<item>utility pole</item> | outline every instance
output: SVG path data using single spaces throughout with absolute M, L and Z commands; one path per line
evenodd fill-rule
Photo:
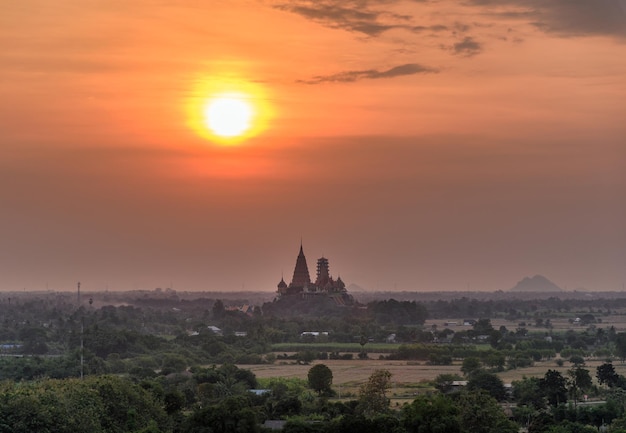
M 84 331 L 84 317 L 85 316 L 81 317 L 81 324 L 80 351 L 80 375 L 81 381 L 84 377 L 84 341 L 83 337 Z
M 80 375 L 81 381 L 84 377 L 84 312 L 81 312 L 81 324 L 80 347 Z M 80 295 L 80 288 L 81 284 L 79 281 L 77 284 L 77 300 L 79 311 L 80 309 L 81 298 Z

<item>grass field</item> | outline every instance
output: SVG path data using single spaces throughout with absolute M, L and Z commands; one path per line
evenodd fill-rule
M 327 343 L 285 343 L 273 344 L 272 348 L 275 353 L 279 354 L 282 352 L 292 352 L 310 350 L 310 351 L 331 352 L 338 351 L 344 353 L 360 353 L 364 348 L 358 343 L 339 343 L 329 342 Z M 401 344 L 377 343 L 368 342 L 365 347 L 368 352 L 389 353 L 397 351 Z
M 259 378 L 281 377 L 306 379 L 309 369 L 316 363 L 322 363 L 328 366 L 333 373 L 333 388 L 340 396 L 349 397 L 357 395 L 359 388 L 376 369 L 385 369 L 392 373 L 392 400 L 398 403 L 412 399 L 418 394 L 432 390 L 428 384 L 438 375 L 444 373 L 453 373 L 461 375 L 459 360 L 450 366 L 430 366 L 426 362 L 381 360 L 378 355 L 389 353 L 389 349 L 396 350 L 398 345 L 368 343 L 366 347 L 370 359 L 336 360 L 317 361 L 309 365 L 299 365 L 290 361 L 277 361 L 271 365 L 243 365 L 239 367 L 251 370 Z M 587 328 L 568 321 L 586 313 L 585 311 L 573 311 L 550 318 L 553 327 L 550 331 L 544 327 L 535 327 L 533 320 L 508 321 L 503 319 L 493 319 L 492 324 L 496 330 L 502 325 L 511 330 L 515 330 L 521 321 L 526 321 L 528 331 L 533 333 L 544 332 L 561 333 L 570 330 L 581 332 Z M 548 369 L 560 371 L 564 376 L 571 365 L 565 360 L 563 367 L 559 367 L 555 359 L 537 362 L 531 367 L 505 371 L 498 374 L 506 384 L 527 377 L 542 377 Z M 290 352 L 293 350 L 302 350 L 352 352 L 359 352 L 362 348 L 356 343 L 351 348 L 344 345 L 320 344 L 305 345 L 294 349 L 294 344 L 274 347 L 276 355 L 285 353 L 280 349 Z M 618 333 L 626 331 L 626 312 L 617 312 L 607 316 L 595 314 L 601 321 L 595 327 L 607 329 L 613 325 Z M 457 319 L 439 319 L 426 321 L 423 328 L 428 328 L 434 324 L 440 330 L 445 328 L 445 323 L 452 321 L 463 323 Z M 604 362 L 604 359 L 587 359 L 586 366 L 595 382 L 596 367 Z M 617 373 L 626 376 L 626 364 L 615 360 L 613 364 Z M 454 331 L 466 330 L 470 328 L 460 325 L 449 327 Z M 489 348 L 489 345 L 477 346 Z
M 308 370 L 316 363 L 322 363 L 329 367 L 333 373 L 333 389 L 341 396 L 356 395 L 360 386 L 365 383 L 371 374 L 378 369 L 384 369 L 392 372 L 393 393 L 398 397 L 412 397 L 421 389 L 428 388 L 428 381 L 440 374 L 446 372 L 459 373 L 459 365 L 447 366 L 437 366 L 419 365 L 415 362 L 379 360 L 370 359 L 368 360 L 330 360 L 318 361 L 309 365 L 290 364 L 277 362 L 272 365 L 248 365 L 239 367 L 251 370 L 258 378 L 281 377 L 307 379 Z M 378 355 L 369 354 L 373 357 Z
M 552 326 L 552 332 L 563 332 L 569 330 L 573 330 L 577 332 L 583 331 L 586 327 L 570 323 L 569 320 L 590 312 L 586 311 L 575 311 L 567 313 L 563 313 L 549 316 Z M 596 324 L 596 328 L 609 328 L 613 326 L 617 332 L 622 332 L 626 331 L 626 312 L 622 311 L 618 311 L 606 316 L 602 314 L 592 313 L 596 318 L 602 321 Z M 530 332 L 549 331 L 544 327 L 535 327 L 535 321 L 531 318 L 512 321 L 501 318 L 490 319 L 492 326 L 497 329 L 504 325 L 508 330 L 515 330 L 521 321 L 526 323 L 526 327 Z M 462 321 L 458 319 L 429 319 L 424 323 L 424 328 L 429 328 L 435 324 L 439 330 L 446 328 L 445 323 L 450 322 L 456 322 L 457 326 L 449 326 L 453 331 L 466 330 L 472 328 L 467 326 L 462 326 Z
M 317 363 L 322 363 L 329 367 L 333 373 L 333 389 L 342 397 L 356 396 L 361 385 L 366 382 L 370 375 L 377 369 L 384 369 L 392 372 L 392 389 L 390 393 L 394 402 L 399 403 L 412 400 L 415 396 L 432 390 L 429 384 L 437 375 L 444 373 L 462 374 L 460 369 L 462 363 L 458 362 L 448 366 L 434 366 L 412 361 L 397 361 L 373 359 L 363 360 L 331 360 L 317 361 L 309 365 L 301 365 L 279 361 L 271 365 L 240 365 L 239 367 L 251 370 L 258 378 L 280 377 L 306 379 L 309 369 Z M 536 362 L 532 367 L 504 371 L 498 374 L 506 384 L 527 377 L 542 377 L 548 369 L 560 371 L 564 376 L 571 365 L 566 361 L 562 367 L 557 366 L 556 360 Z M 605 361 L 601 359 L 596 360 L 587 360 L 586 367 L 595 381 L 596 367 Z M 619 362 L 613 362 L 617 374 L 626 375 L 626 364 Z M 369 353 L 371 358 L 378 357 L 378 354 Z

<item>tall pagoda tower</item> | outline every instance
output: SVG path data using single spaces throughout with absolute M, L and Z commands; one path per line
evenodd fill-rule
M 321 288 L 325 288 L 329 282 L 332 282 L 329 271 L 329 261 L 324 257 L 320 257 L 317 262 L 317 276 L 316 280 L 315 285 Z
M 301 291 L 308 287 L 311 283 L 310 277 L 306 260 L 303 250 L 302 243 L 300 249 L 297 259 L 292 280 L 289 286 L 290 292 Z
M 321 299 L 325 296 L 332 301 L 338 306 L 350 306 L 354 304 L 354 300 L 352 296 L 348 294 L 345 284 L 339 277 L 335 281 L 330 274 L 328 258 L 322 257 L 317 260 L 316 279 L 314 283 L 311 280 L 306 259 L 301 241 L 299 253 L 296 262 L 291 282 L 288 286 L 283 277 L 277 285 L 278 300 L 284 296 L 294 296 L 294 299 L 299 298 L 305 300 Z

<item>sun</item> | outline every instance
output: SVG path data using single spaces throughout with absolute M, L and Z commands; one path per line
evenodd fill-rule
M 212 98 L 208 102 L 204 113 L 206 126 L 216 135 L 227 138 L 236 137 L 243 135 L 251 128 L 254 117 L 254 110 L 251 104 L 246 100 L 245 95 L 225 95 Z
M 267 129 L 275 116 L 275 112 L 271 97 L 267 88 L 256 82 L 239 78 L 215 76 L 197 76 L 184 104 L 186 113 L 187 123 L 196 134 L 212 144 L 220 146 L 240 146 L 254 143 L 250 139 L 260 134 Z

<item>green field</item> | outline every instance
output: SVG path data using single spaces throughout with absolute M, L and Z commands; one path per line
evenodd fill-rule
M 461 362 L 456 362 L 452 365 L 444 366 L 435 366 L 413 361 L 401 361 L 383 360 L 377 359 L 379 354 L 369 353 L 370 359 L 364 360 L 332 360 L 316 361 L 309 365 L 304 365 L 293 362 L 279 361 L 270 365 L 240 365 L 239 367 L 251 370 L 258 378 L 266 378 L 277 377 L 307 379 L 308 372 L 313 365 L 321 363 L 329 367 L 333 374 L 333 389 L 343 398 L 357 395 L 361 385 L 365 383 L 371 374 L 378 369 L 384 369 L 392 372 L 392 387 L 390 394 L 393 400 L 397 402 L 412 400 L 417 395 L 434 390 L 429 383 L 438 375 L 444 373 L 463 374 L 460 370 Z M 562 367 L 558 367 L 555 360 L 537 362 L 534 366 L 505 371 L 498 374 L 506 384 L 527 377 L 542 377 L 548 369 L 557 370 L 566 375 L 567 370 L 572 366 L 566 361 Z M 605 361 L 598 359 L 589 359 L 585 366 L 595 380 L 596 367 Z M 619 362 L 614 362 L 615 371 L 619 374 L 626 375 L 626 364 Z
M 318 362 L 328 366 L 333 373 L 333 388 L 343 399 L 357 395 L 360 387 L 376 369 L 384 369 L 391 372 L 393 386 L 390 394 L 395 402 L 409 401 L 417 395 L 432 391 L 431 382 L 438 375 L 444 373 L 463 374 L 460 370 L 461 360 L 455 359 L 452 365 L 430 365 L 425 361 L 415 361 L 380 359 L 399 349 L 400 344 L 375 343 L 369 342 L 363 347 L 358 343 L 313 342 L 315 343 L 292 343 L 274 344 L 271 349 L 277 356 L 305 351 L 320 352 L 333 352 L 355 354 L 353 359 L 338 359 L 318 360 L 309 365 L 301 364 L 294 360 L 277 360 L 274 364 L 240 366 L 252 371 L 260 378 L 280 377 L 306 379 L 309 369 Z M 524 321 L 529 334 L 541 337 L 545 335 L 563 335 L 569 331 L 583 332 L 589 328 L 572 321 L 576 318 L 590 311 L 572 311 L 567 313 L 550 315 L 552 327 L 536 326 L 534 319 L 508 320 L 497 318 L 490 320 L 495 329 L 505 326 L 510 332 L 520 327 L 520 322 Z M 557 358 L 535 362 L 533 366 L 503 371 L 498 374 L 506 384 L 527 377 L 542 377 L 548 369 L 556 370 L 566 375 L 571 365 L 565 358 L 561 367 L 557 365 Z M 603 328 L 607 330 L 613 326 L 616 332 L 626 332 L 626 311 L 614 310 L 611 315 L 595 313 L 600 320 L 590 328 L 592 333 L 596 329 Z M 446 322 L 461 322 L 457 319 L 428 319 L 422 328 L 444 329 Z M 604 358 L 586 357 L 586 367 L 595 381 L 596 367 L 605 362 Z M 613 365 L 618 374 L 626 375 L 626 364 L 614 359 Z M 448 327 L 455 331 L 464 331 L 473 328 L 466 326 L 458 325 Z M 490 344 L 476 344 L 474 348 L 480 350 L 491 350 Z M 364 349 L 368 353 L 368 359 L 359 359 L 356 355 Z
M 272 345 L 272 351 L 277 353 L 286 352 L 314 351 L 323 352 L 360 353 L 363 349 L 367 352 L 390 353 L 397 351 L 400 345 L 401 344 L 377 343 L 368 343 L 364 346 L 362 346 L 358 343 L 339 343 L 329 342 L 327 343 L 281 343 Z

